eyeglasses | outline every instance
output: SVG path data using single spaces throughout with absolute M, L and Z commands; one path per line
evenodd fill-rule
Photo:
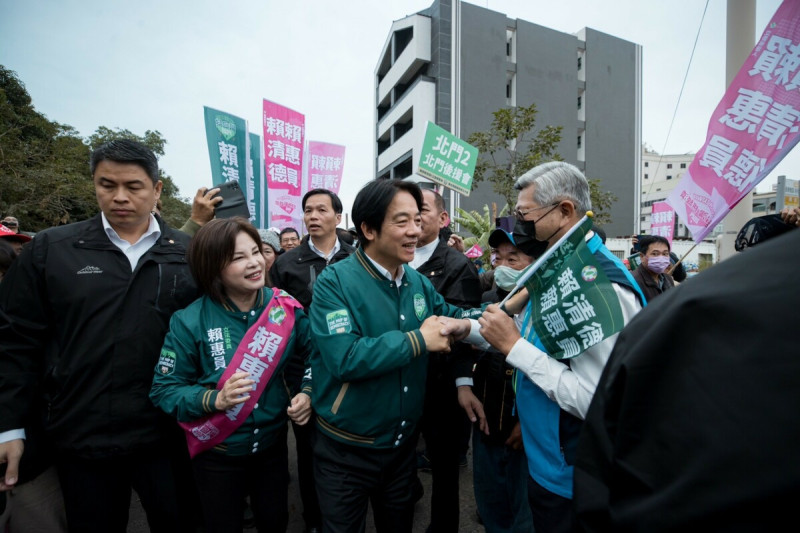
M 561 202 L 556 202 L 551 204 L 535 208 L 532 208 L 525 211 L 524 212 L 517 208 L 516 207 L 513 213 L 516 219 L 524 221 L 527 215 L 536 211 L 550 207 L 556 206 Z
M 11 228 L 15 228 L 18 227 L 18 223 L 16 222 L 3 221 L 2 224 L 7 227 Z

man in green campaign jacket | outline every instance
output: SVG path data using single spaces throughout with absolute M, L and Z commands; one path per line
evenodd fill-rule
M 311 358 L 314 381 L 313 400 L 318 432 L 314 447 L 314 469 L 325 532 L 364 531 L 368 499 L 372 502 L 377 531 L 411 531 L 413 519 L 411 488 L 415 466 L 416 427 L 422 413 L 428 352 L 450 351 L 450 339 L 442 335 L 438 315 L 461 317 L 470 313 L 446 303 L 424 276 L 404 265 L 413 259 L 420 231 L 421 192 L 415 184 L 397 180 L 376 180 L 366 185 L 355 198 L 352 214 L 361 247 L 349 258 L 327 267 L 316 281 L 310 313 L 312 333 L 318 349 Z

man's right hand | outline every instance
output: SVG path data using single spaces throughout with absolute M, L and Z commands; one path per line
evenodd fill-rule
M 15 439 L 10 441 L 0 444 L 0 463 L 7 463 L 7 469 L 4 477 L 0 479 L 0 491 L 5 491 L 13 489 L 16 485 L 19 478 L 19 463 L 24 450 L 24 439 Z
M 420 327 L 420 331 L 426 344 L 426 349 L 430 352 L 450 352 L 450 347 L 452 339 L 451 336 L 446 336 L 441 334 L 442 327 L 439 321 L 439 316 L 433 315 L 426 319 Z
M 473 423 L 478 422 L 480 431 L 489 436 L 489 429 L 482 403 L 474 394 L 471 387 L 467 385 L 457 386 L 457 392 L 459 405 L 464 409 L 467 416 Z
M 210 221 L 214 218 L 216 205 L 222 202 L 224 198 L 215 195 L 221 190 L 218 188 L 208 189 L 202 186 L 197 192 L 193 201 L 190 219 L 201 226 Z

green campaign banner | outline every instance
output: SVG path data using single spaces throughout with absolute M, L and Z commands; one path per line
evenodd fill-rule
M 620 331 L 624 327 L 623 316 L 618 299 L 612 284 L 589 249 L 585 237 L 592 227 L 592 219 L 585 216 L 572 233 L 558 243 L 548 258 L 543 261 L 524 284 L 531 296 L 525 321 L 526 327 L 529 321 L 548 354 L 556 359 L 568 359 L 576 356 L 598 343 Z M 538 266 L 536 262 L 531 268 Z
M 457 192 L 469 196 L 472 186 L 473 177 L 479 150 L 431 122 L 428 122 L 419 160 L 417 173 Z
M 259 135 L 249 132 L 248 157 L 248 181 L 246 189 L 247 192 L 246 196 L 251 215 L 251 220 L 256 228 L 265 228 L 266 217 L 264 211 L 264 209 L 267 204 L 267 190 L 264 179 L 264 159 L 261 152 L 262 148 L 261 139 Z
M 248 153 L 247 149 L 248 137 L 247 124 L 245 120 L 225 112 L 204 106 L 205 127 L 212 173 L 212 182 L 215 187 L 227 181 L 238 181 L 246 177 Z

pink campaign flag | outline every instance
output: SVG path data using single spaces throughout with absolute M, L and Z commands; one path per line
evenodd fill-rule
M 659 235 L 666 238 L 669 242 L 671 248 L 673 239 L 675 215 L 674 211 L 667 202 L 656 202 L 652 204 L 651 225 L 651 235 Z
M 301 198 L 303 150 L 305 134 L 304 128 L 305 118 L 303 114 L 264 99 L 263 105 L 264 159 L 266 180 L 268 191 L 268 221 L 263 226 L 280 228 L 292 227 L 300 231 L 302 226 Z
M 321 188 L 326 189 L 338 194 L 342 179 L 345 153 L 345 146 L 317 141 L 308 141 L 308 157 L 307 161 L 308 169 L 308 182 L 306 190 Z
M 800 35 L 800 1 L 785 0 L 772 18 L 760 40 L 745 62 L 712 115 L 705 143 L 667 200 L 688 227 L 695 242 L 700 242 L 725 216 L 744 197 L 771 171 L 800 140 Z

